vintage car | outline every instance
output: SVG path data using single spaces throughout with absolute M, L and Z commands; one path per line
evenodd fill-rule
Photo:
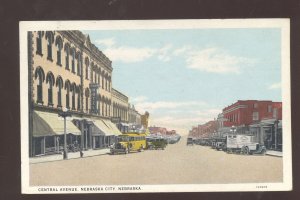
M 193 139 L 194 138 L 187 138 L 187 145 L 193 145 L 194 144 Z
M 117 141 L 117 142 L 113 144 L 110 148 L 110 151 L 112 155 L 114 154 L 123 153 L 127 154 L 131 152 L 137 151 L 139 152 L 143 151 L 146 147 L 146 134 L 142 133 L 128 133 L 118 136 Z
M 248 144 L 243 146 L 241 149 L 241 153 L 247 155 L 258 154 L 265 155 L 266 151 L 266 147 L 265 146 L 258 143 L 251 143 L 253 144 Z
M 162 138 L 147 138 L 147 149 L 151 149 L 149 150 L 156 149 L 154 150 L 159 149 L 160 149 L 164 150 L 166 147 L 168 143 L 167 143 L 166 139 Z
M 223 150 L 225 146 L 225 143 L 223 142 L 216 142 L 215 146 L 216 150 Z

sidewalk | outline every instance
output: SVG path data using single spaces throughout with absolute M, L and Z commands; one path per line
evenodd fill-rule
M 283 156 L 282 152 L 279 151 L 267 150 L 266 155 L 272 156 L 281 157 Z
M 29 163 L 32 164 L 48 162 L 58 161 L 62 161 L 63 159 L 63 155 L 61 154 L 56 154 L 52 155 L 49 155 L 37 157 L 29 158 Z M 108 147 L 107 149 L 93 150 L 91 150 L 83 151 L 83 158 L 88 157 L 103 155 L 110 153 L 110 149 Z M 80 158 L 80 152 L 69 152 L 68 155 L 68 159 L 75 159 Z

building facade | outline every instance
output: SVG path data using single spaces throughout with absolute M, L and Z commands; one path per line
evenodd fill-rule
M 30 133 L 29 137 L 30 149 L 30 155 L 44 154 L 59 151 L 64 139 L 61 132 L 55 130 L 53 122 L 55 116 L 65 108 L 72 116 L 72 123 L 67 124 L 74 129 L 68 138 L 69 143 L 74 141 L 78 142 L 82 149 L 101 148 L 110 144 L 113 137 L 112 133 L 115 128 L 109 119 L 113 116 L 112 91 L 112 63 L 95 45 L 91 43 L 89 36 L 85 35 L 79 31 L 34 31 L 28 33 L 28 37 L 29 97 L 30 101 L 29 110 L 30 123 L 29 124 Z M 48 125 L 48 132 L 41 134 L 38 132 L 44 132 L 39 127 L 36 120 L 43 121 Z
M 115 121 L 120 131 L 123 132 L 128 132 L 128 127 L 129 127 L 128 123 L 129 117 L 129 101 L 128 97 L 119 91 L 113 88 L 112 91 L 113 112 L 113 117 L 119 120 Z
M 141 125 L 141 114 L 135 109 L 134 105 L 129 105 L 128 116 L 129 114 L 129 120 L 128 120 L 130 124 L 137 125 Z

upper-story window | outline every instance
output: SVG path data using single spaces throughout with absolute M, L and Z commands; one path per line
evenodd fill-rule
M 70 93 L 71 87 L 69 79 L 68 81 L 67 79 L 65 83 L 66 95 L 66 108 L 70 109 Z
M 55 83 L 54 75 L 50 72 L 48 72 L 46 79 L 46 83 L 48 83 L 48 106 L 53 106 L 53 91 L 54 81 Z
M 88 81 L 89 79 L 90 69 L 89 64 L 89 60 L 87 56 L 85 59 L 85 67 L 86 65 L 85 72 L 85 77 Z
M 272 112 L 272 105 L 268 105 L 268 111 L 269 113 Z
M 273 110 L 273 118 L 277 119 L 278 117 L 278 110 L 279 109 L 275 108 Z
M 57 65 L 62 66 L 61 57 L 61 53 L 63 45 L 63 44 L 62 40 L 60 36 L 57 36 L 56 39 L 55 44 L 57 48 Z
M 43 31 L 38 31 L 36 41 L 36 54 L 38 54 L 42 56 L 43 55 L 42 52 L 42 43 Z
M 67 42 L 64 47 L 65 53 L 65 66 L 66 64 L 65 69 L 69 70 L 69 58 L 70 50 L 70 46 Z
M 75 70 L 75 52 L 76 54 L 74 47 L 73 49 L 72 47 L 71 52 L 72 62 L 71 60 L 72 64 L 71 62 L 72 67 L 71 70 L 72 68 L 72 73 L 76 73 Z
M 35 79 L 39 78 L 38 79 L 37 90 L 37 103 L 39 103 L 43 104 L 43 83 L 45 79 L 45 75 L 43 69 L 41 67 L 37 67 L 35 71 Z
M 253 118 L 253 121 L 258 121 L 259 119 L 259 113 L 257 112 L 253 112 L 253 116 L 252 114 Z
M 63 87 L 63 81 L 61 77 L 62 76 L 58 76 L 56 80 L 56 87 L 58 87 L 57 98 L 57 107 L 62 107 L 62 93 L 61 91 Z
M 253 108 L 258 108 L 258 104 L 256 103 L 254 103 L 253 106 Z
M 77 57 L 77 75 L 80 76 L 81 74 L 81 57 L 80 52 L 78 52 Z
M 49 31 L 46 32 L 47 46 L 47 59 L 51 61 L 53 61 L 52 54 L 52 45 L 54 41 L 54 36 L 53 32 Z

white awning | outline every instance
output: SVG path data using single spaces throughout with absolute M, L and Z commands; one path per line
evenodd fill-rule
M 63 120 L 59 118 L 58 114 L 54 113 L 45 112 L 39 111 L 35 111 L 36 114 L 46 122 L 56 135 L 63 135 L 64 133 L 64 120 Z M 81 135 L 81 131 L 69 120 L 66 120 L 66 133 L 68 134 Z
M 98 119 L 97 120 L 93 120 L 94 125 L 106 136 L 108 136 L 115 135 L 113 130 L 107 125 L 102 121 L 104 120 Z
M 107 126 L 108 125 L 110 127 L 114 134 L 115 135 L 121 135 L 122 134 L 118 128 L 117 128 L 115 124 L 108 120 L 103 120 Z

